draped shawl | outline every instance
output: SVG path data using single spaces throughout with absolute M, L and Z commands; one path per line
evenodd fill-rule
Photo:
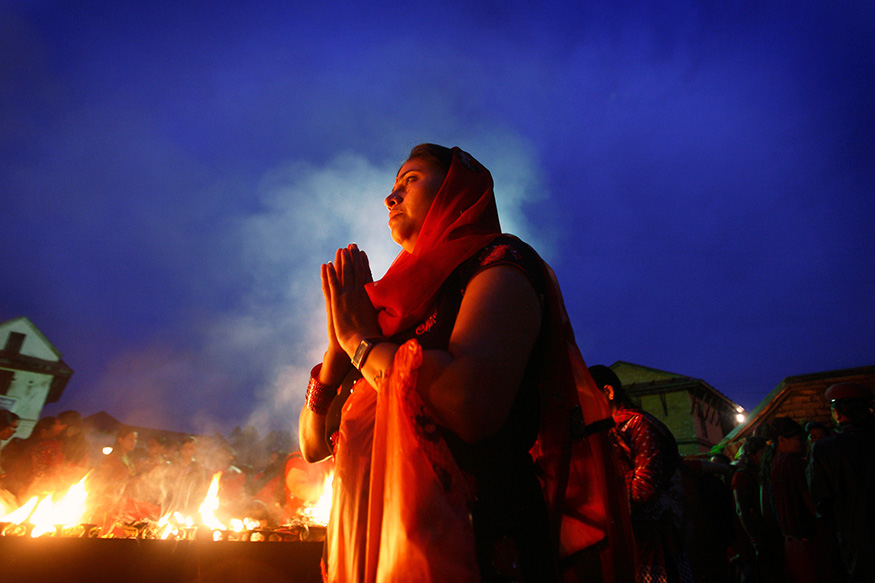
M 367 470 L 346 473 L 348 482 L 368 482 L 367 516 L 339 509 L 337 532 L 327 542 L 330 560 L 353 563 L 345 566 L 328 565 L 328 580 L 403 581 L 414 575 L 417 581 L 476 581 L 476 567 L 468 506 L 471 500 L 464 473 L 456 465 L 445 443 L 413 419 L 426 410 L 415 389 L 417 372 L 422 361 L 421 347 L 412 339 L 398 350 L 392 367 L 377 392 L 364 382 L 359 382 L 344 409 L 337 450 L 338 476 L 344 464 L 368 464 Z M 537 441 L 531 452 L 537 464 L 548 509 L 552 541 L 566 580 L 591 580 L 579 566 L 599 563 L 602 581 L 633 581 L 632 542 L 624 482 L 604 431 L 613 425 L 607 400 L 595 386 L 576 344 L 556 278 L 549 266 L 542 262 L 547 284 L 545 315 L 546 359 L 539 378 L 541 416 Z M 382 280 L 366 286 L 385 336 L 390 337 L 424 318 L 443 282 L 458 266 L 501 233 L 490 172 L 461 149 L 453 147 L 453 161 L 427 215 L 412 254 L 402 250 Z M 354 492 L 355 504 L 362 504 L 362 492 Z M 357 429 L 371 435 L 358 436 Z M 353 528 L 352 521 L 365 523 Z

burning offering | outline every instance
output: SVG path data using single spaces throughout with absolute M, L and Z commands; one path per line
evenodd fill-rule
M 5 514 L 0 517 L 0 536 L 103 538 L 130 538 L 160 540 L 235 541 L 250 542 L 273 541 L 319 541 L 323 538 L 330 509 L 332 473 L 325 478 L 318 501 L 314 504 L 305 504 L 300 507 L 295 517 L 280 524 L 273 523 L 265 517 L 233 516 L 224 511 L 221 496 L 222 472 L 216 472 L 212 477 L 210 484 L 196 514 L 185 514 L 178 510 L 169 510 L 158 518 L 153 505 L 126 498 L 111 501 L 89 499 L 89 476 L 85 476 L 64 493 L 52 493 L 33 497 L 18 508 L 5 509 Z

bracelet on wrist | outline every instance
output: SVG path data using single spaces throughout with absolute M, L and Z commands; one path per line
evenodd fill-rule
M 311 370 L 310 377 L 306 393 L 305 403 L 307 408 L 318 415 L 326 415 L 334 398 L 337 394 L 338 386 L 333 387 L 322 383 L 317 379 L 322 366 L 321 362 Z

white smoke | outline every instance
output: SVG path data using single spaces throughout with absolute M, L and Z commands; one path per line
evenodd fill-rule
M 232 281 L 241 292 L 222 308 L 208 302 L 194 308 L 158 340 L 144 339 L 142 344 L 119 354 L 101 381 L 103 393 L 114 395 L 110 410 L 131 409 L 123 421 L 138 425 L 175 427 L 183 418 L 196 433 L 229 435 L 228 418 L 253 426 L 263 435 L 274 428 L 295 433 L 311 366 L 320 362 L 326 343 L 325 307 L 320 284 L 320 265 L 333 260 L 336 249 L 353 242 L 367 252 L 375 279 L 381 278 L 400 249 L 391 239 L 383 203 L 406 152 L 377 162 L 361 153 L 343 152 L 323 164 L 291 160 L 266 172 L 258 189 L 258 211 L 233 218 L 220 249 L 231 255 L 210 263 L 205 276 L 216 283 Z M 513 135 L 483 132 L 491 137 L 443 141 L 461 146 L 487 165 L 495 179 L 497 200 L 503 230 L 521 236 L 546 256 L 550 253 L 524 216 L 523 205 L 547 199 L 531 148 Z M 210 285 L 197 280 L 198 290 Z M 209 270 L 220 265 L 223 273 Z
M 353 241 L 368 253 L 375 280 L 380 278 L 400 249 L 391 241 L 383 199 L 389 192 L 401 158 L 374 165 L 363 155 L 345 152 L 322 167 L 295 161 L 268 172 L 261 187 L 263 211 L 240 222 L 241 249 L 254 284 L 240 313 L 228 314 L 211 328 L 208 342 L 215 354 L 247 354 L 255 348 L 264 356 L 263 364 L 270 373 L 264 386 L 256 391 L 256 404 L 248 421 L 257 427 L 280 426 L 295 429 L 310 368 L 320 361 L 325 347 L 325 314 L 319 276 L 319 265 L 333 259 L 335 250 Z M 463 146 L 493 171 L 503 230 L 517 234 L 536 245 L 522 209 L 523 204 L 546 198 L 531 150 L 518 141 L 501 135 Z

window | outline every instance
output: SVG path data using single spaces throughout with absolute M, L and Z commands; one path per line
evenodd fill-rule
M 2 369 L 0 369 L 0 395 L 6 395 L 11 385 L 14 375 L 14 371 Z
M 19 353 L 22 346 L 25 338 L 25 334 L 20 333 L 16 332 L 10 332 L 10 333 L 5 346 L 3 350 L 14 353 Z

